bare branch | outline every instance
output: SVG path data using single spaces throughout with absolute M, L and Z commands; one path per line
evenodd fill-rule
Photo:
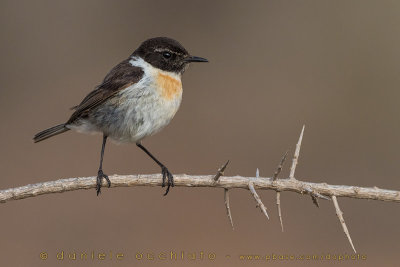
M 220 177 L 221 176 L 225 175 L 224 174 L 224 172 L 226 168 L 230 161 L 228 160 L 225 164 L 218 169 L 217 173 L 214 177 L 214 180 L 217 181 Z
M 304 124 L 297 144 L 296 147 L 293 159 L 292 161 L 292 165 L 291 165 L 289 178 L 291 179 L 295 179 L 294 175 L 295 173 L 296 167 L 298 163 L 298 159 L 299 157 L 302 140 L 304 132 L 305 125 Z
M 256 171 L 256 177 L 246 177 L 240 176 L 222 177 L 229 162 L 229 160 L 219 169 L 216 175 L 175 175 L 174 180 L 175 186 L 188 187 L 197 187 L 224 188 L 224 197 L 227 214 L 233 229 L 233 222 L 230 209 L 229 200 L 229 193 L 228 189 L 239 188 L 250 190 L 259 207 L 267 218 L 269 219 L 266 208 L 262 202 L 255 189 L 272 190 L 277 191 L 277 201 L 276 201 L 282 232 L 283 230 L 282 216 L 280 205 L 280 192 L 285 191 L 290 191 L 298 193 L 302 195 L 306 194 L 310 195 L 315 205 L 319 206 L 317 198 L 328 200 L 332 199 L 338 217 L 344 231 L 355 253 L 356 252 L 337 200 L 337 197 L 345 197 L 361 199 L 367 199 L 394 202 L 400 202 L 400 191 L 381 189 L 377 187 L 364 187 L 340 185 L 330 185 L 326 183 L 314 183 L 297 180 L 294 176 L 299 156 L 304 130 L 303 126 L 295 151 L 290 171 L 290 176 L 286 179 L 277 179 L 286 158 L 287 152 L 282 159 L 277 169 L 272 178 L 263 177 L 259 177 L 259 170 Z M 17 200 L 46 194 L 59 193 L 83 189 L 89 189 L 96 188 L 96 177 L 83 177 L 81 178 L 71 178 L 28 185 L 4 190 L 0 190 L 0 203 L 4 203 L 11 200 Z M 157 186 L 162 185 L 162 178 L 160 174 L 151 174 L 147 175 L 114 175 L 110 177 L 112 187 Z M 106 181 L 103 181 L 103 186 L 106 186 Z
M 227 215 L 230 221 L 232 228 L 233 231 L 234 229 L 233 221 L 230 209 L 229 197 L 229 193 L 228 189 L 225 188 L 224 191 L 224 199 Z
M 239 188 L 248 189 L 250 178 L 256 189 L 280 191 L 290 191 L 302 194 L 307 193 L 306 188 L 310 189 L 326 196 L 349 197 L 349 198 L 366 199 L 396 202 L 400 202 L 400 191 L 382 189 L 375 187 L 364 187 L 340 185 L 331 185 L 324 183 L 314 183 L 288 179 L 279 179 L 272 182 L 272 178 L 262 177 L 256 178 L 252 177 L 234 176 L 222 176 L 216 184 L 214 180 L 214 175 L 191 175 L 179 174 L 174 176 L 175 187 L 199 187 L 222 188 Z M 60 193 L 83 189 L 91 189 L 96 187 L 96 177 L 73 178 L 63 179 L 2 190 L 0 190 L 0 202 L 29 198 L 45 194 Z M 160 174 L 150 174 L 146 175 L 114 175 L 109 177 L 111 181 L 111 188 L 122 187 L 149 186 L 161 186 L 162 178 Z M 104 193 L 108 190 L 105 180 L 103 186 Z
M 361 199 L 366 199 L 396 202 L 400 202 L 400 191 L 381 189 L 375 187 L 364 187 L 340 185 L 330 185 L 326 183 L 318 183 L 304 182 L 296 179 L 294 175 L 298 161 L 305 126 L 303 126 L 294 154 L 289 177 L 286 179 L 276 179 L 281 171 L 288 152 L 283 156 L 272 178 L 267 178 L 259 177 L 259 170 L 256 171 L 256 177 L 246 177 L 240 176 L 222 177 L 229 162 L 229 160 L 219 169 L 216 175 L 175 175 L 174 180 L 175 186 L 188 187 L 197 187 L 224 188 L 224 199 L 227 215 L 233 230 L 234 228 L 229 201 L 229 189 L 236 188 L 246 189 L 250 191 L 264 215 L 269 219 L 267 211 L 255 189 L 272 190 L 277 191 L 276 201 L 282 232 L 284 231 L 280 203 L 280 193 L 284 191 L 290 191 L 298 193 L 302 195 L 306 194 L 310 195 L 315 205 L 319 208 L 318 198 L 326 200 L 332 199 L 338 217 L 344 231 L 355 253 L 356 251 L 353 244 L 341 210 L 337 201 L 337 197 L 345 197 Z M 89 189 L 96 188 L 96 177 L 84 177 L 82 178 L 71 178 L 28 185 L 4 190 L 0 190 L 0 203 L 4 203 L 11 200 L 17 200 L 46 194 L 59 193 L 83 189 Z M 152 186 L 160 186 L 162 183 L 162 178 L 160 174 L 151 174 L 147 175 L 114 175 L 110 177 L 112 188 L 117 187 Z M 103 181 L 103 186 L 106 186 L 106 181 Z
M 333 195 L 332 197 L 331 195 L 336 212 L 338 218 L 341 224 L 345 234 L 347 237 L 355 253 L 357 253 L 354 246 L 351 238 L 347 227 L 344 220 L 342 211 L 341 211 L 335 195 Z

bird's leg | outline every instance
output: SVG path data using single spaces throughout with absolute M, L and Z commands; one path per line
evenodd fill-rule
M 165 166 L 157 159 L 140 143 L 136 143 L 136 145 L 140 148 L 149 156 L 161 167 L 162 177 L 162 187 L 165 187 L 165 182 L 166 178 L 168 179 L 166 192 L 165 192 L 164 196 L 167 195 L 171 186 L 174 187 L 174 183 L 173 176 Z
M 108 184 L 108 187 L 112 186 L 108 176 L 107 175 L 103 173 L 102 167 L 103 159 L 105 148 L 107 137 L 106 135 L 103 135 L 103 140 L 101 153 L 99 170 L 98 171 L 96 187 L 97 193 L 97 197 L 101 191 L 102 181 L 103 178 L 105 178 Z

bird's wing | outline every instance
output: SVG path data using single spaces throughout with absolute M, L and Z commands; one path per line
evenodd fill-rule
M 138 82 L 142 77 L 144 73 L 142 69 L 139 67 L 132 66 L 129 62 L 130 59 L 126 59 L 117 65 L 107 74 L 102 83 L 98 86 L 84 98 L 80 104 L 72 108 L 76 110 L 71 116 L 67 123 L 67 124 L 72 123 L 77 119 L 84 117 L 88 114 L 88 112 L 119 92 L 123 89 L 129 86 Z

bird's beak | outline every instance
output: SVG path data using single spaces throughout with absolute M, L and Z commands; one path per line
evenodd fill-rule
M 208 60 L 204 58 L 194 56 L 190 56 L 184 59 L 184 61 L 188 63 L 191 62 L 208 62 Z

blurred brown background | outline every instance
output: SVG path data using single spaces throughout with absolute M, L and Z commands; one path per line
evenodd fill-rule
M 399 119 L 400 75 L 400 2 L 393 1 L 88 1 L 0 1 L 0 82 L 0 147 L 1 189 L 62 178 L 96 175 L 102 138 L 70 132 L 35 145 L 31 139 L 37 131 L 65 121 L 71 113 L 68 108 L 75 105 L 100 82 L 110 68 L 124 59 L 145 39 L 156 36 L 168 36 L 178 39 L 192 54 L 208 58 L 210 63 L 192 65 L 184 76 L 184 97 L 181 108 L 172 123 L 160 133 L 145 140 L 144 144 L 168 166 L 173 173 L 212 174 L 229 158 L 231 163 L 225 174 L 252 176 L 258 167 L 262 176 L 271 176 L 284 151 L 290 147 L 292 153 L 302 125 L 307 124 L 296 177 L 309 181 L 400 189 L 400 134 Z M 319 209 L 314 207 L 309 198 L 292 193 L 282 193 L 282 204 L 285 232 L 281 234 L 273 191 L 259 191 L 270 212 L 271 220 L 267 221 L 256 207 L 254 200 L 246 190 L 231 190 L 231 205 L 235 227 L 233 232 L 226 217 L 222 189 L 173 188 L 168 197 L 163 197 L 163 188 L 139 188 L 104 189 L 101 197 L 96 197 L 94 190 L 47 195 L 0 205 L 0 261 L 2 266 L 155 266 L 170 265 L 183 266 L 332 265 L 336 262 L 264 262 L 243 262 L 238 260 L 239 254 L 290 254 L 353 253 L 336 217 L 332 203 L 323 200 Z M 341 266 L 398 266 L 400 225 L 399 204 L 339 198 L 355 247 L 368 261 L 342 261 Z M 159 173 L 159 168 L 135 145 L 117 145 L 110 143 L 106 150 L 104 168 L 107 174 Z M 172 251 L 216 253 L 216 261 L 163 261 L 135 260 L 135 252 L 166 253 Z M 56 261 L 56 252 L 123 252 L 124 260 Z M 43 250 L 49 254 L 48 261 L 40 260 L 39 255 Z M 283 174 L 288 174 L 288 163 Z

